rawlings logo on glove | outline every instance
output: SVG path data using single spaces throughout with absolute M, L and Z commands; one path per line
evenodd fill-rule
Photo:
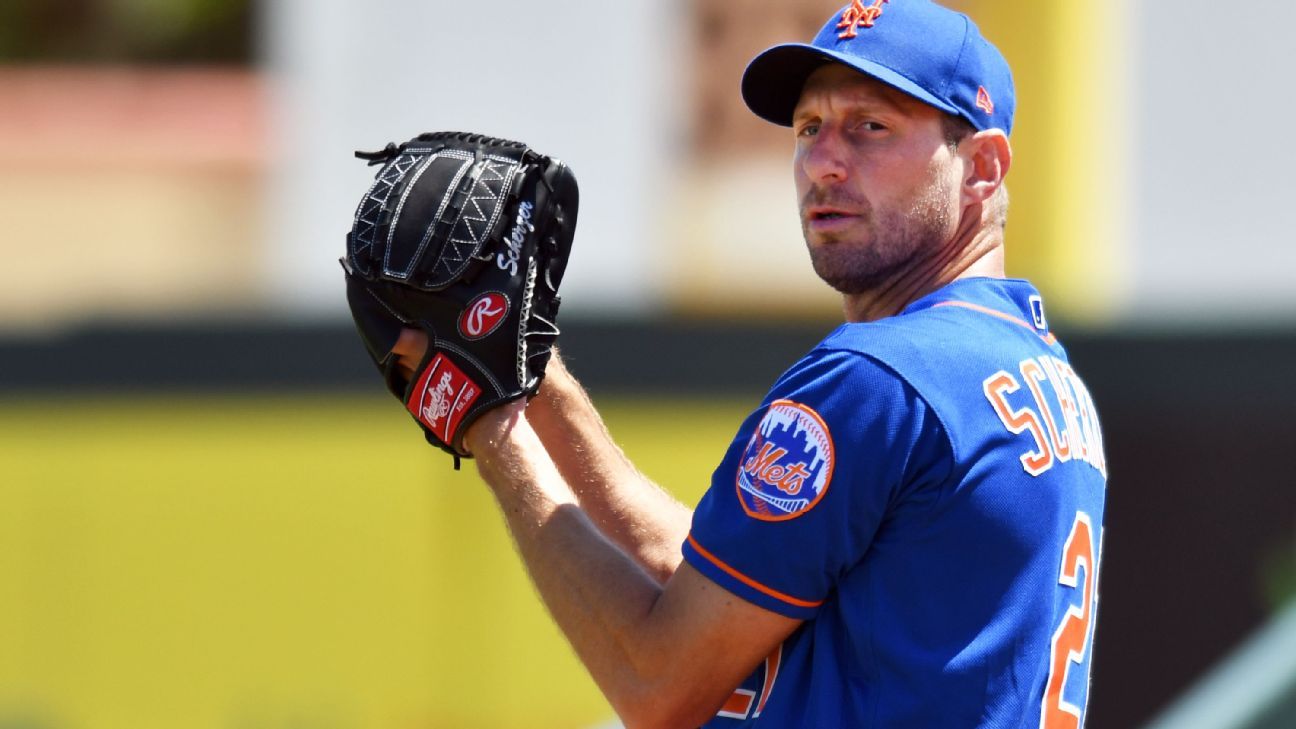
M 482 338 L 492 333 L 503 321 L 508 312 L 509 306 L 507 298 L 502 294 L 495 292 L 489 292 L 481 295 L 471 303 L 461 316 L 458 325 L 459 331 L 465 339 L 473 340 Z
M 481 394 L 480 388 L 457 367 L 442 355 L 436 355 L 424 370 L 413 389 L 407 405 L 411 413 L 422 426 L 442 440 L 449 440 L 458 429 L 463 416 Z
M 566 266 L 575 229 L 579 189 L 569 168 L 518 143 L 472 134 L 445 132 L 422 135 L 381 151 L 356 155 L 382 167 L 357 210 L 343 260 L 348 301 L 359 335 L 389 387 L 423 429 L 428 441 L 459 457 L 469 455 L 462 449 L 463 430 L 485 411 L 537 391 L 557 335 L 558 288 Z M 428 353 L 410 378 L 402 374 L 391 351 L 404 327 L 421 328 L 428 336 Z

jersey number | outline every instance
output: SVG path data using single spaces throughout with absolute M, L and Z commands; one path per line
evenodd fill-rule
M 1089 515 L 1077 511 L 1077 516 L 1064 548 L 1061 561 L 1059 584 L 1079 590 L 1082 596 L 1081 605 L 1070 607 L 1052 637 L 1048 679 L 1044 695 L 1040 725 L 1040 729 L 1079 729 L 1084 708 L 1068 702 L 1064 696 L 1072 664 L 1081 665 L 1089 651 L 1092 634 L 1090 629 L 1093 617 L 1096 567 L 1096 556 L 1093 529 Z M 1084 678 L 1086 701 L 1088 679 L 1087 668 Z
M 740 688 L 736 689 L 718 712 L 717 717 L 736 719 L 743 719 L 759 717 L 769 698 L 775 683 L 780 667 L 782 655 L 782 645 L 779 645 L 772 654 L 765 659 L 764 666 L 764 679 L 761 692 L 758 699 L 755 691 Z M 751 713 L 754 707 L 755 712 Z

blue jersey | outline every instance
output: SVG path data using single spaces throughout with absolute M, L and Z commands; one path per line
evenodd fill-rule
M 708 727 L 1019 727 L 1032 729 L 1081 726 L 1087 698 L 1106 479 L 1101 433 L 1092 398 L 1048 328 L 1038 293 L 1025 281 L 980 278 L 957 281 L 914 303 L 897 317 L 842 325 L 780 378 L 762 404 L 743 424 L 696 511 L 684 549 L 685 560 L 712 580 L 753 604 L 806 621 L 743 683 Z

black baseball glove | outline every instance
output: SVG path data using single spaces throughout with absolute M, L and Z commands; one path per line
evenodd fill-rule
M 488 409 L 536 393 L 558 333 L 556 317 L 560 301 L 557 291 L 567 263 L 577 218 L 578 188 L 570 168 L 519 143 L 475 134 L 445 132 L 423 134 L 400 145 L 390 144 L 381 152 L 355 154 L 382 167 L 358 208 L 343 261 L 348 302 L 359 333 L 389 387 L 423 429 L 428 441 L 457 456 L 467 456 L 461 441 L 467 426 Z M 427 333 L 430 346 L 410 381 L 402 375 L 391 352 L 403 327 L 418 327 Z

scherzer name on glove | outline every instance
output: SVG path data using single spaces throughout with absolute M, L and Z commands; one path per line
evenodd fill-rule
M 457 456 L 468 456 L 462 445 L 463 430 L 485 411 L 537 391 L 557 335 L 558 291 L 573 241 L 578 207 L 578 186 L 568 166 L 515 142 L 464 132 L 425 133 L 400 145 L 390 144 L 380 152 L 356 154 L 381 167 L 358 207 L 343 260 L 348 302 L 359 334 L 391 392 L 405 404 L 429 442 Z M 410 381 L 400 372 L 391 351 L 404 327 L 421 328 L 428 336 L 429 348 Z

